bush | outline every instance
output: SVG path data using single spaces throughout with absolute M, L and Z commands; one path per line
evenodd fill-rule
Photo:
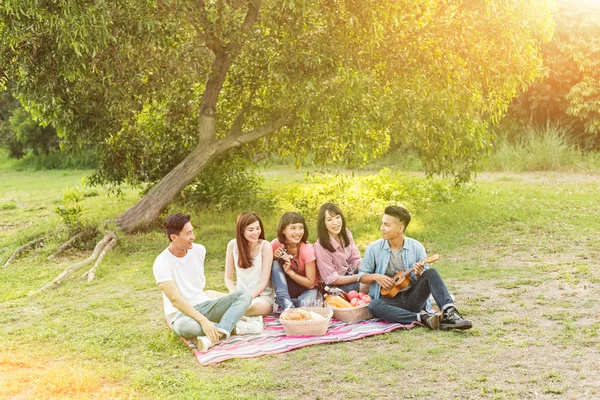
M 16 169 L 23 169 L 45 170 L 54 169 L 94 169 L 97 165 L 98 159 L 97 152 L 93 149 L 87 149 L 74 154 L 65 153 L 58 150 L 51 151 L 47 154 L 43 154 L 35 155 L 30 153 L 16 163 Z
M 72 230 L 78 230 L 82 225 L 81 219 L 85 210 L 82 203 L 84 196 L 82 189 L 74 187 L 76 188 L 67 188 L 63 193 L 63 198 L 60 206 L 55 206 L 55 212 L 60 216 L 67 227 Z
M 218 210 L 250 209 L 257 210 L 267 210 L 273 208 L 273 200 L 271 195 L 262 188 L 263 178 L 258 172 L 255 163 L 245 158 L 234 155 L 227 155 L 208 166 L 193 183 L 188 186 L 181 194 L 181 202 L 201 207 L 214 207 Z
M 514 127 L 500 134 L 494 145 L 494 150 L 484 164 L 484 169 L 488 171 L 507 171 L 520 172 L 562 170 L 572 171 L 598 169 L 598 154 L 593 152 L 583 152 L 573 141 L 568 128 L 557 123 L 548 122 L 544 127 L 529 125 L 519 128 Z
M 461 190 L 454 188 L 451 182 L 401 173 L 393 172 L 384 167 L 378 174 L 361 177 L 350 174 L 343 174 L 331 175 L 315 173 L 306 177 L 308 185 L 296 185 L 292 191 L 285 191 L 278 195 L 278 207 L 284 210 L 296 210 L 308 218 L 316 217 L 319 208 L 323 203 L 330 202 L 335 203 L 341 207 L 348 219 L 356 220 L 357 223 L 380 216 L 385 207 L 392 204 L 403 204 L 411 210 L 423 209 L 430 203 L 451 201 Z
M 56 130 L 51 125 L 45 126 L 40 126 L 12 95 L 9 91 L 0 93 L 0 146 L 8 150 L 9 157 L 19 159 L 26 155 L 30 150 L 34 155 L 43 154 L 47 154 L 54 149 L 58 149 L 59 145 L 59 140 Z

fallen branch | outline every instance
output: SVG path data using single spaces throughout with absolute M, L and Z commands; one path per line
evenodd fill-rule
M 115 233 L 111 231 L 107 231 L 106 235 L 97 243 L 91 256 L 85 260 L 72 265 L 68 267 L 57 277 L 52 281 L 36 291 L 29 293 L 28 296 L 31 296 L 43 291 L 59 286 L 62 282 L 65 279 L 85 266 L 98 259 L 102 252 L 102 258 L 116 243 L 117 238 Z M 112 242 L 114 242 L 110 248 L 103 250 Z
M 67 241 L 58 248 L 55 253 L 54 253 L 47 258 L 48 260 L 52 260 L 56 258 L 65 251 L 71 247 L 79 240 L 87 236 L 91 237 L 96 234 L 97 230 L 94 228 L 90 228 L 81 231 Z
M 45 235 L 42 235 L 37 238 L 16 249 L 6 262 L 4 265 L 4 267 L 8 266 L 15 258 L 26 250 L 37 245 L 45 240 Z
M 98 257 L 92 268 L 82 275 L 81 278 L 84 278 L 87 274 L 88 278 L 88 282 L 91 282 L 95 277 L 95 273 L 98 266 L 102 261 L 106 253 L 110 251 L 112 248 L 116 246 L 117 242 L 117 240 L 116 236 L 110 240 L 104 247 L 102 251 Z

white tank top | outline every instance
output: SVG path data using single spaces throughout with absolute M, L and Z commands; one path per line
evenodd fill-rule
M 234 238 L 234 247 L 233 256 L 236 274 L 236 290 L 242 290 L 251 293 L 256 289 L 259 284 L 262 270 L 262 249 L 267 241 L 263 239 L 256 257 L 252 258 L 252 266 L 245 269 L 239 267 L 238 260 L 238 247 Z M 273 292 L 270 283 L 260 295 L 261 296 L 272 296 Z

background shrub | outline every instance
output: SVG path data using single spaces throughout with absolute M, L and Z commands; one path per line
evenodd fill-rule
M 319 209 L 323 203 L 332 202 L 340 206 L 347 218 L 359 223 L 381 217 L 383 209 L 387 206 L 393 204 L 402 204 L 412 211 L 426 208 L 429 204 L 437 202 L 448 202 L 461 193 L 468 191 L 466 185 L 461 189 L 454 188 L 452 182 L 392 171 L 384 167 L 377 175 L 361 176 L 350 174 L 339 174 L 333 175 L 316 173 L 305 176 L 306 185 L 294 185 L 292 190 L 283 191 L 277 195 L 277 206 L 281 211 L 296 210 L 309 219 L 315 219 Z
M 273 199 L 267 190 L 262 188 L 263 184 L 263 178 L 259 173 L 256 166 L 252 161 L 237 155 L 227 155 L 213 163 L 203 171 L 199 177 L 182 192 L 180 202 L 200 207 L 214 207 L 218 210 L 231 210 L 240 209 L 267 210 L 273 208 Z

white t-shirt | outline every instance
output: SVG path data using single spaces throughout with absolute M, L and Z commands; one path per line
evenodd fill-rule
M 204 292 L 206 281 L 204 273 L 204 262 L 206 254 L 205 246 L 194 243 L 192 249 L 188 250 L 187 254 L 183 257 L 176 257 L 167 248 L 157 256 L 153 266 L 153 271 L 157 284 L 162 282 L 173 281 L 184 298 L 188 302 L 193 306 L 212 299 Z M 170 324 L 182 313 L 175 307 L 163 292 L 164 313 Z

